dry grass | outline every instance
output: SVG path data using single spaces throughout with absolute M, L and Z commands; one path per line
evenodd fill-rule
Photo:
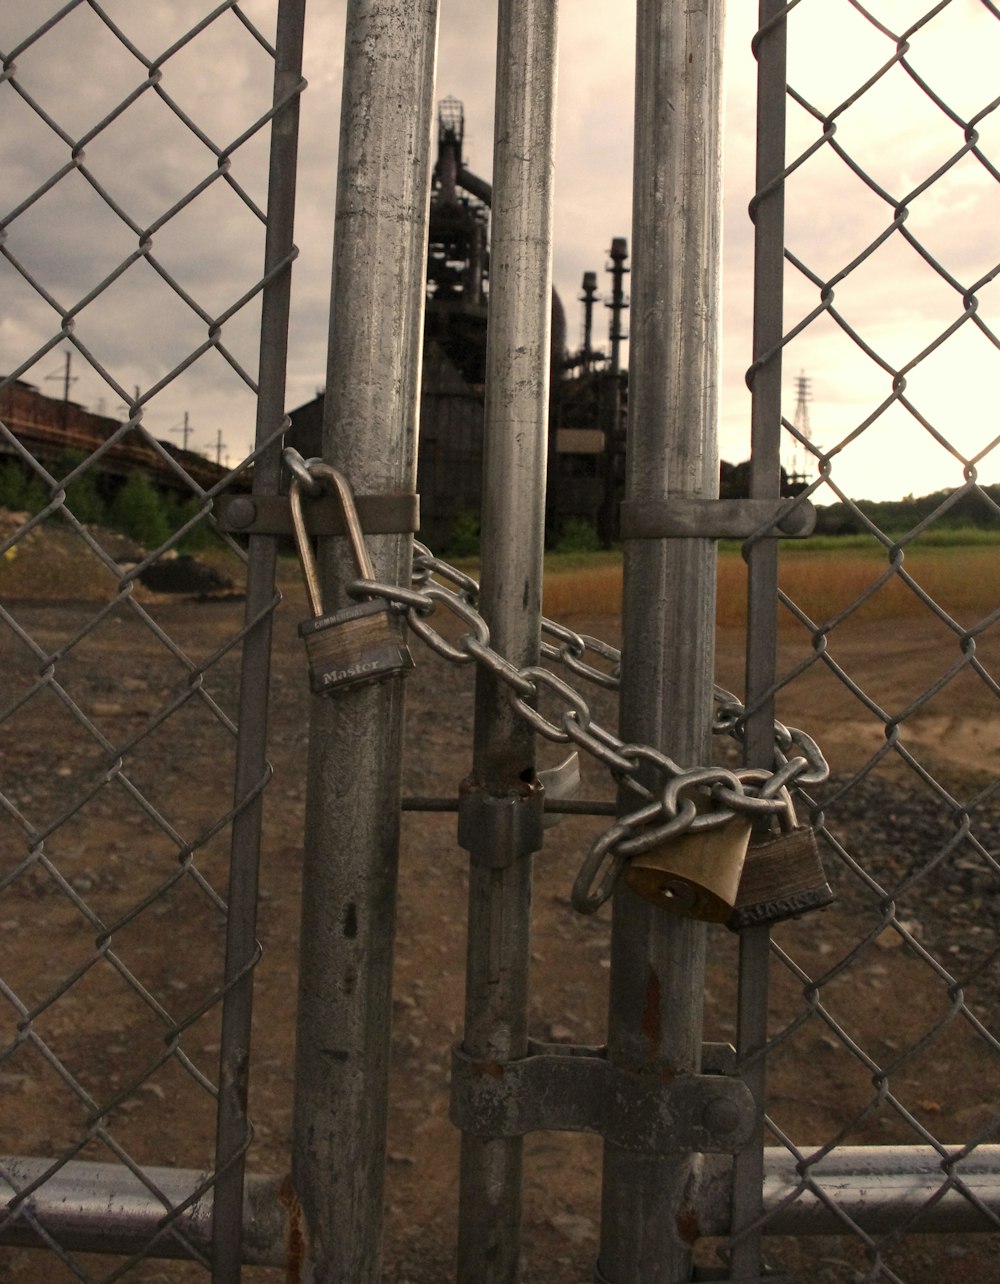
M 928 609 L 904 575 L 966 627 L 971 627 L 1000 608 L 1000 545 L 963 545 L 917 549 L 907 552 L 901 565 L 893 571 L 888 554 L 880 548 L 786 546 L 781 553 L 780 587 L 815 624 L 821 624 L 850 609 L 857 622 L 918 617 Z M 620 615 L 622 595 L 622 564 L 603 555 L 591 564 L 562 565 L 556 557 L 547 564 L 544 599 L 545 613 L 556 618 L 575 614 Z M 747 598 L 746 567 L 739 552 L 726 549 L 719 555 L 717 624 L 738 627 L 745 621 Z
M 562 558 L 552 557 L 547 560 L 543 594 L 543 609 L 546 615 L 556 619 L 575 614 L 620 615 L 622 607 L 622 566 L 620 556 L 612 554 L 594 554 L 587 563 L 580 565 L 565 565 Z M 582 555 L 576 555 L 571 561 L 580 563 Z
M 809 620 L 820 626 L 847 611 L 856 624 L 918 617 L 928 609 L 903 577 L 903 573 L 965 627 L 970 628 L 1000 608 L 1000 543 L 937 544 L 908 550 L 900 567 L 893 571 L 888 552 L 872 541 L 824 540 L 782 546 L 780 566 L 780 586 Z M 79 538 L 67 529 L 51 523 L 23 538 L 7 557 L 0 556 L 0 599 L 64 600 L 79 598 L 106 601 L 118 590 L 118 578 L 84 548 Z M 620 552 L 551 555 L 545 560 L 544 613 L 555 619 L 576 615 L 620 616 L 622 599 L 622 561 Z M 737 547 L 724 547 L 719 555 L 717 620 L 720 627 L 741 627 L 745 621 L 747 594 L 746 567 Z M 242 581 L 242 568 L 231 552 L 221 549 L 197 554 L 200 560 L 215 564 L 237 584 Z M 296 558 L 280 558 L 278 578 L 284 590 L 301 583 L 301 574 Z M 472 576 L 479 573 L 476 564 L 471 559 L 461 564 Z

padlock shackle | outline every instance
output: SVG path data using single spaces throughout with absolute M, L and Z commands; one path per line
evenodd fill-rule
M 309 459 L 303 467 L 314 482 L 331 482 L 339 500 L 359 579 L 371 581 L 375 580 L 375 570 L 368 552 L 351 490 L 346 478 L 334 467 L 318 459 Z M 304 483 L 295 469 L 289 490 L 291 517 L 311 611 L 317 617 L 323 614 L 322 597 L 316 565 L 312 552 L 302 507 L 302 491 Z
M 317 570 L 302 509 L 302 484 L 297 477 L 293 477 L 289 489 L 289 504 L 293 528 L 299 559 L 303 574 L 310 611 L 317 618 L 323 614 L 322 598 Z
M 320 481 L 326 480 L 332 482 L 339 500 L 352 550 L 352 554 L 359 573 L 358 578 L 371 581 L 376 579 L 375 571 L 366 546 L 364 535 L 355 505 L 352 491 L 344 475 L 332 466 L 320 460 L 312 459 L 306 462 L 311 476 Z

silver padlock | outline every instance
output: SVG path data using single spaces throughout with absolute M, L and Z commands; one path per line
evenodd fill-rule
M 403 637 L 403 618 L 380 601 L 371 598 L 330 614 L 324 613 L 317 570 L 304 518 L 300 480 L 293 478 L 289 492 L 293 529 L 313 617 L 298 626 L 306 647 L 311 689 L 314 693 L 335 693 L 354 686 L 381 681 L 414 667 L 412 657 Z M 338 495 L 359 579 L 374 580 L 375 576 L 349 486 L 337 469 L 317 461 L 310 461 L 310 473 L 317 479 L 329 480 Z

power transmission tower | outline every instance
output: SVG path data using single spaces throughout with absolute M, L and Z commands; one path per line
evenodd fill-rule
M 799 436 L 794 441 L 791 476 L 787 479 L 792 483 L 801 484 L 808 484 L 807 471 L 811 466 L 811 455 L 809 449 L 812 440 L 809 411 L 809 404 L 812 398 L 810 377 L 801 372 L 796 379 L 796 389 L 797 397 L 793 420 L 793 424 Z

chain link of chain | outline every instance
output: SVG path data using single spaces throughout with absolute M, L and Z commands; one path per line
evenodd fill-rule
M 520 668 L 491 648 L 488 626 L 477 610 L 478 583 L 416 543 L 412 589 L 404 589 L 376 581 L 356 581 L 347 586 L 350 596 L 378 597 L 407 615 L 411 629 L 432 649 L 454 663 L 478 662 L 506 685 L 513 708 L 540 736 L 557 743 L 571 743 L 605 765 L 619 784 L 637 796 L 638 805 L 620 818 L 593 842 L 573 886 L 572 902 L 579 911 L 591 914 L 610 898 L 620 873 L 631 859 L 687 832 L 719 828 L 737 813 L 756 819 L 763 816 L 794 817 L 789 787 L 821 783 L 829 769 L 815 741 L 799 729 L 775 723 L 774 769 L 684 767 L 651 746 L 628 743 L 595 721 L 585 697 L 565 679 L 539 664 Z M 620 652 L 608 644 L 543 618 L 541 656 L 602 688 L 615 689 L 620 685 Z M 741 737 L 746 711 L 733 693 L 716 686 L 712 733 Z M 430 620 L 440 605 L 469 629 L 453 643 Z M 543 693 L 555 698 L 558 711 L 549 716 L 537 707 Z M 604 667 L 587 662 L 588 653 L 602 660 Z
M 355 580 L 346 586 L 350 597 L 379 598 L 407 617 L 409 627 L 433 650 L 453 663 L 479 663 L 505 685 L 514 710 L 541 736 L 556 743 L 572 743 L 605 765 L 620 787 L 635 795 L 638 803 L 595 840 L 574 882 L 572 901 L 580 912 L 592 913 L 609 898 L 620 873 L 630 859 L 686 832 L 720 828 L 737 813 L 755 819 L 766 816 L 793 817 L 790 787 L 815 785 L 826 779 L 830 771 L 815 741 L 801 730 L 774 723 L 774 768 L 684 767 L 652 746 L 628 743 L 595 721 L 585 697 L 567 681 L 541 664 L 519 668 L 491 647 L 489 627 L 478 611 L 478 582 L 415 541 L 412 587 L 406 588 L 373 580 Z M 620 687 L 621 652 L 609 644 L 543 618 L 541 657 L 604 689 Z M 741 738 L 747 710 L 732 692 L 715 686 L 712 733 Z M 449 641 L 431 620 L 442 607 L 466 628 L 455 641 Z M 555 699 L 558 711 L 548 717 L 538 706 L 543 693 Z M 588 654 L 603 662 L 590 664 Z

